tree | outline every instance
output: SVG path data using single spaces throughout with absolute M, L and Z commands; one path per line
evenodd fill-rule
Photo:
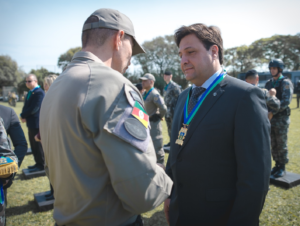
M 14 86 L 16 87 L 17 85 L 22 79 L 25 75 L 25 74 L 22 70 L 18 68 L 17 62 L 11 59 L 11 57 L 3 55 L 0 55 L 0 86 Z
M 275 35 L 269 38 L 263 38 L 258 40 L 251 44 L 251 46 L 253 49 L 253 57 L 263 59 L 263 63 L 268 63 L 271 59 L 278 58 L 282 59 L 285 64 L 286 69 L 293 70 L 300 70 L 300 34 L 292 36 L 293 35 Z
M 58 60 L 58 66 L 64 70 L 68 63 L 71 62 L 72 59 L 75 53 L 81 51 L 81 47 L 75 47 L 70 49 L 66 52 L 60 55 L 59 59 Z
M 242 72 L 247 71 L 254 68 L 258 63 L 260 59 L 257 59 L 253 58 L 253 49 L 250 45 L 250 47 L 244 45 L 243 46 L 231 48 L 224 51 L 224 66 L 229 68 L 228 69 L 228 73 L 232 76 L 237 77 L 238 74 Z
M 171 71 L 173 75 L 173 80 L 177 82 L 180 85 L 185 88 L 188 83 L 185 79 L 184 75 L 182 73 L 180 65 L 180 59 L 178 55 L 178 48 L 175 43 L 173 35 L 167 35 L 162 37 L 162 36 L 152 39 L 154 40 L 144 42 L 142 45 L 146 52 L 145 54 L 139 54 L 133 58 L 133 62 L 136 66 L 140 66 L 140 71 L 137 73 L 140 77 L 146 73 L 151 73 L 156 77 L 156 81 L 155 86 L 161 90 L 162 90 L 165 84 L 163 80 L 163 74 L 165 70 Z

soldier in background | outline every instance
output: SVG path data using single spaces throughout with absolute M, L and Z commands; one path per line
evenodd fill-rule
M 169 137 L 171 138 L 171 132 L 173 116 L 177 100 L 181 92 L 179 85 L 172 80 L 172 73 L 168 71 L 165 71 L 164 76 L 164 81 L 166 82 L 166 86 L 164 88 L 164 92 L 163 94 L 165 103 L 166 103 L 167 108 L 167 112 L 165 116 L 166 122 L 167 124 Z M 168 144 L 164 145 L 164 147 L 170 146 L 170 141 Z
M 280 101 L 280 106 L 278 112 L 272 112 L 273 116 L 271 120 L 271 141 L 272 155 L 273 159 L 276 163 L 275 167 L 271 170 L 271 177 L 276 178 L 284 176 L 285 172 L 285 165 L 289 162 L 288 156 L 287 139 L 288 129 L 290 122 L 290 110 L 289 106 L 292 99 L 293 91 L 293 85 L 289 78 L 283 76 L 282 72 L 284 68 L 284 62 L 280 59 L 272 59 L 269 64 L 269 69 L 271 74 L 273 78 L 268 81 L 265 86 L 266 90 L 276 89 L 276 96 Z
M 145 104 L 145 109 L 148 114 L 150 117 L 150 124 L 151 128 L 150 133 L 154 146 L 156 153 L 157 159 L 157 163 L 163 164 L 164 166 L 164 159 L 165 153 L 163 149 L 163 144 L 162 125 L 161 121 L 162 121 L 165 114 L 166 114 L 167 108 L 162 97 L 156 89 L 154 89 L 155 78 L 152 74 L 148 73 L 139 79 L 143 80 L 142 81 L 142 85 L 145 90 L 144 96 L 143 97 Z
M 280 107 L 280 101 L 276 96 L 276 89 L 272 88 L 269 90 L 262 88 L 268 109 L 268 116 L 269 120 L 271 120 L 273 116 L 273 115 L 277 113 Z M 255 86 L 258 86 L 259 81 L 259 77 L 257 71 L 255 70 L 250 70 L 246 73 L 245 78 L 246 82 Z
M 144 90 L 141 83 L 139 83 L 135 85 L 136 87 L 139 91 L 142 96 L 144 94 Z

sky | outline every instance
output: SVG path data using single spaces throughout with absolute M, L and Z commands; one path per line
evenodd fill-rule
M 59 56 L 71 48 L 81 46 L 81 32 L 84 21 L 96 10 L 100 8 L 111 8 L 116 9 L 128 16 L 133 22 L 138 43 L 151 40 L 156 37 L 173 34 L 176 29 L 183 25 L 189 25 L 195 23 L 201 23 L 218 26 L 221 30 L 225 49 L 243 45 L 249 45 L 258 39 L 270 37 L 276 34 L 283 35 L 294 35 L 300 32 L 300 0 L 287 0 L 283 2 L 278 0 L 253 0 L 249 1 L 227 0 L 213 0 L 208 1 L 194 0 L 153 0 L 149 1 L 113 0 L 79 0 L 6 0 L 0 0 L 0 55 L 9 55 L 27 73 L 32 69 L 37 69 L 44 67 L 53 72 L 61 72 L 57 65 Z

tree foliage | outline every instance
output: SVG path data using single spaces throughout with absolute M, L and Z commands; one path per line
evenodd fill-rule
M 261 67 L 268 64 L 271 59 L 278 58 L 282 59 L 285 64 L 287 70 L 300 70 L 300 34 L 298 34 L 293 36 L 289 35 L 275 35 L 269 38 L 263 38 L 258 40 L 254 42 L 249 46 L 243 45 L 243 46 L 226 49 L 224 53 L 224 66 L 228 68 L 229 75 L 237 76 L 240 72 L 245 72 L 256 67 Z
M 64 70 L 64 69 L 67 65 L 72 59 L 75 53 L 80 51 L 81 49 L 81 47 L 75 47 L 70 49 L 66 52 L 60 55 L 58 61 L 57 65 Z
M 17 62 L 11 59 L 11 57 L 4 55 L 0 55 L 0 86 L 17 86 L 18 83 L 25 77 L 25 73 L 20 69 L 19 70 Z
M 158 89 L 162 90 L 165 84 L 163 80 L 163 75 L 165 70 L 171 71 L 173 75 L 173 80 L 185 88 L 187 86 L 187 82 L 181 70 L 180 63 L 180 59 L 178 55 L 178 49 L 174 40 L 174 35 L 165 35 L 167 36 L 162 36 L 152 39 L 154 40 L 144 42 L 142 45 L 146 52 L 145 54 L 139 54 L 133 58 L 133 64 L 140 67 L 140 70 L 133 76 L 138 77 L 143 75 L 146 73 L 151 73 L 156 77 L 156 81 L 155 85 Z

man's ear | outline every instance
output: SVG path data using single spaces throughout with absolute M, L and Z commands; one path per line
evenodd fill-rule
M 212 45 L 211 48 L 212 55 L 213 59 L 219 59 L 219 55 L 218 57 L 219 52 L 218 54 L 219 49 L 217 45 Z
M 124 38 L 125 34 L 123 30 L 119 30 L 114 36 L 114 49 L 119 50 L 121 45 L 122 45 L 122 41 Z

